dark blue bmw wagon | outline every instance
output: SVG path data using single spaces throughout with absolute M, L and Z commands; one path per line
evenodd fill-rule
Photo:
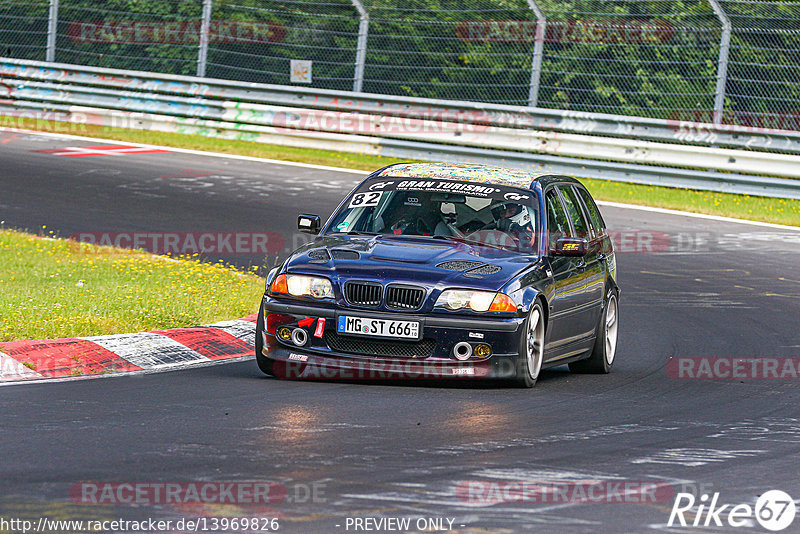
M 318 215 L 299 215 L 298 228 L 317 237 L 293 252 L 281 266 L 270 271 L 257 320 L 256 359 L 261 371 L 278 377 L 363 378 L 504 378 L 525 387 L 533 386 L 543 368 L 566 364 L 574 372 L 608 373 L 614 362 L 617 342 L 619 293 L 613 247 L 600 212 L 586 189 L 575 178 L 478 165 L 428 164 L 407 163 L 389 166 L 371 174 L 349 193 L 323 226 Z

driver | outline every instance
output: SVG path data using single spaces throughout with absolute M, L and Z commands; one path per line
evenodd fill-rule
M 504 201 L 493 204 L 490 208 L 491 213 L 494 220 L 494 225 L 497 230 L 507 233 L 517 240 L 520 248 L 528 249 L 532 249 L 534 244 L 535 234 L 528 210 L 521 204 L 514 202 Z

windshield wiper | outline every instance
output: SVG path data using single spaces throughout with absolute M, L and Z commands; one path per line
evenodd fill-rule
M 436 239 L 451 240 L 461 242 L 466 242 L 467 240 L 465 238 L 456 236 L 451 236 L 439 234 L 435 234 L 437 235 L 427 236 L 433 238 L 431 239 Z
M 378 233 L 374 232 L 369 232 L 357 230 L 352 230 L 345 233 L 348 235 L 361 235 L 374 236 L 379 235 Z
M 505 247 L 496 244 L 486 243 L 476 240 L 470 240 L 465 237 L 453 236 L 449 236 L 438 234 L 430 237 L 435 239 L 439 239 L 450 240 L 474 245 L 485 246 L 502 250 L 510 250 Z

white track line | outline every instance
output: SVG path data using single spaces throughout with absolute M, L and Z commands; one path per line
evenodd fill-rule
M 368 171 L 312 164 L 236 155 L 177 148 L 173 147 L 125 142 L 129 145 L 202 156 L 215 157 L 306 168 L 336 172 L 363 175 L 369 175 Z M 697 218 L 787 230 L 800 231 L 800 227 L 710 215 L 667 209 L 605 201 L 598 201 L 598 204 L 621 209 L 632 209 L 680 216 Z M 111 143 L 119 143 L 123 141 L 99 138 L 78 136 L 67 134 L 34 131 L 11 128 L 0 128 L 5 131 L 11 131 L 59 138 Z
M 103 138 L 79 136 L 75 135 L 49 132 L 42 132 L 11 128 L 4 127 L 0 127 L 1 131 L 11 131 L 21 133 L 40 135 L 60 139 L 65 139 L 96 142 L 114 144 L 124 143 L 127 145 L 152 149 L 157 149 L 200 156 L 215 157 L 281 165 L 299 167 L 352 174 L 367 175 L 372 171 L 367 171 L 320 165 L 247 156 L 203 151 L 165 146 L 137 143 Z
M 658 213 L 705 219 L 726 222 L 752 225 L 794 231 L 800 231 L 800 227 L 794 226 L 783 225 L 772 223 L 739 219 L 721 216 L 680 211 L 676 210 L 621 203 L 606 201 L 596 201 L 600 205 L 616 208 L 637 210 Z

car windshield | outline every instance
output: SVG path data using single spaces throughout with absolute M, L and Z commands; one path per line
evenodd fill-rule
M 442 180 L 426 181 L 397 180 L 392 182 L 367 182 L 353 194 L 333 217 L 327 233 L 357 233 L 405 236 L 426 236 L 525 252 L 535 251 L 539 231 L 535 192 L 508 187 Z

